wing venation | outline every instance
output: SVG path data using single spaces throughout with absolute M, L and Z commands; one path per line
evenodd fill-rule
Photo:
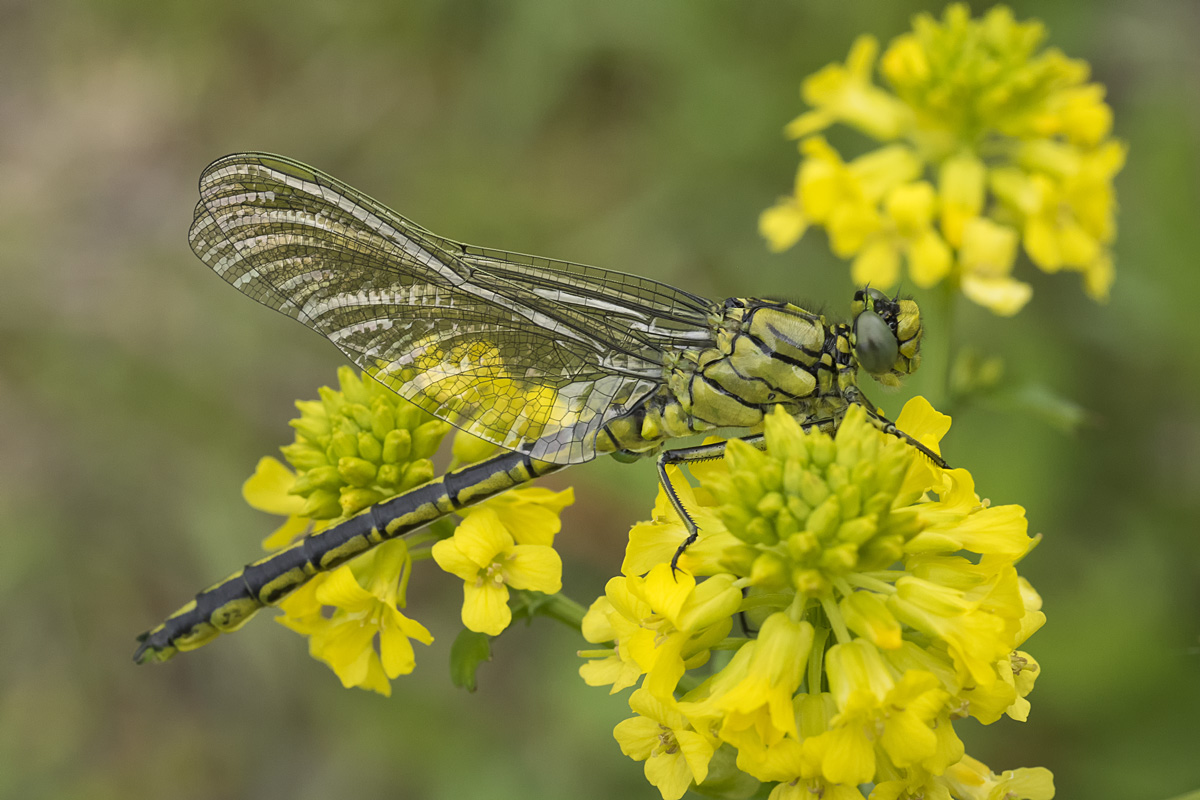
M 713 340 L 708 321 L 715 304 L 669 285 L 592 267 L 469 246 L 439 237 L 336 179 L 300 163 L 277 156 L 249 153 L 222 158 L 204 171 L 190 239 L 193 250 L 215 272 L 240 291 L 323 334 L 360 366 L 394 391 L 433 414 L 477 436 L 550 462 L 573 463 L 595 457 L 595 437 L 604 424 L 662 386 L 662 358 L 669 349 L 703 347 Z

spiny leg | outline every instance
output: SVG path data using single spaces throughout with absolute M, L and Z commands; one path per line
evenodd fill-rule
M 678 560 L 686 549 L 698 538 L 699 529 L 683 505 L 669 477 L 666 469 L 668 465 L 680 465 L 718 459 L 724 456 L 726 445 L 725 441 L 710 444 L 664 451 L 657 459 L 657 468 L 660 481 L 665 489 L 672 506 L 686 527 L 688 535 L 673 556 L 670 563 L 673 576 L 677 569 Z M 759 434 L 742 440 L 759 448 L 765 447 L 765 438 Z
M 867 398 L 854 386 L 843 393 L 847 401 L 861 406 L 866 413 L 868 419 L 874 427 L 884 433 L 898 438 L 912 446 L 928 458 L 936 465 L 944 470 L 950 468 L 946 461 L 939 455 L 899 428 L 890 420 L 878 412 Z
M 670 563 L 673 575 L 677 570 L 679 559 L 689 546 L 698 538 L 699 528 L 684 507 L 669 477 L 666 469 L 668 465 L 682 465 L 721 458 L 724 454 L 727 442 L 718 442 L 710 444 L 665 451 L 658 456 L 657 467 L 660 481 L 665 489 L 672 506 L 688 530 L 688 535 L 673 556 Z M 813 420 L 801 423 L 801 427 L 806 431 L 826 425 L 835 424 L 838 420 L 830 418 Z M 740 438 L 742 441 L 759 449 L 765 449 L 765 438 L 762 433 Z

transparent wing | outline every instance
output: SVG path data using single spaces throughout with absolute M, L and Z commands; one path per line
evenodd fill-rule
M 435 415 L 482 438 L 550 462 L 571 463 L 592 459 L 598 430 L 662 385 L 662 358 L 666 349 L 703 347 L 713 339 L 707 320 L 715 304 L 664 284 L 595 268 L 467 246 L 435 235 L 334 178 L 295 161 L 264 153 L 230 155 L 214 163 L 201 175 L 199 201 L 190 235 L 191 247 L 208 266 L 242 292 L 324 334 L 360 366 L 402 396 Z

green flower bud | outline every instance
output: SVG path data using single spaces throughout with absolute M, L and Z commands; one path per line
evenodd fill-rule
M 794 517 L 798 524 L 804 525 L 813 508 L 803 501 L 800 497 L 794 496 L 788 496 L 786 505 L 788 512 Z
M 293 405 L 301 412 L 301 417 L 309 417 L 315 419 L 328 419 L 324 404 L 319 401 L 312 401 L 296 400 Z
M 403 478 L 403 470 L 399 465 L 386 463 L 379 467 L 376 477 L 376 482 L 381 485 L 391 488 L 397 488 L 400 484 Z
M 327 451 L 331 463 L 336 463 L 341 457 L 358 456 L 357 443 L 357 433 L 351 434 L 340 430 L 335 432 L 331 438 L 329 450 Z
M 773 458 L 767 458 L 759 471 L 759 476 L 764 487 L 769 492 L 779 492 L 782 488 L 783 483 L 782 478 L 783 471 L 781 463 Z
M 495 444 L 460 430 L 455 436 L 452 443 L 452 452 L 455 459 L 460 463 L 469 464 L 478 462 L 492 455 L 499 448 Z
M 311 469 L 298 475 L 297 479 L 289 493 L 297 495 L 308 495 L 317 490 L 325 490 L 331 492 L 335 492 L 339 490 L 343 482 L 336 467 L 327 464 Z
M 340 495 L 340 507 L 344 516 L 350 516 L 384 499 L 384 495 L 375 490 L 364 488 L 347 488 Z
M 352 486 L 361 487 L 367 486 L 374 481 L 376 474 L 376 466 L 372 462 L 356 457 L 342 457 L 338 463 L 338 472 L 345 481 Z
M 327 416 L 331 418 L 339 415 L 342 408 L 346 401 L 342 395 L 332 388 L 323 386 L 318 389 L 319 394 Z
M 801 531 L 789 537 L 786 541 L 788 553 L 793 560 L 800 562 L 806 561 L 812 554 L 820 550 L 821 544 L 815 535 L 808 531 Z
M 430 457 L 436 452 L 441 441 L 450 428 L 448 424 L 439 420 L 431 420 L 420 425 L 412 433 L 412 457 L 416 459 L 426 459 Z
M 760 480 L 755 473 L 747 471 L 734 471 L 732 475 L 735 485 L 739 491 L 742 502 L 748 506 L 753 506 L 764 496 L 764 490 Z
M 739 575 L 749 574 L 755 560 L 762 552 L 758 547 L 750 545 L 737 545 L 725 549 L 722 553 L 720 559 L 721 567 L 728 572 Z
M 806 529 L 814 534 L 822 541 L 828 541 L 837 529 L 841 522 L 840 503 L 836 495 L 830 495 L 827 499 L 814 509 L 806 521 Z
M 399 487 L 402 492 L 427 482 L 433 478 L 435 473 L 432 462 L 427 459 L 420 459 L 405 465 L 402 480 Z
M 359 429 L 364 430 L 371 430 L 373 422 L 373 417 L 367 406 L 360 404 L 352 404 L 347 406 L 346 412 L 354 421 Z
M 344 415 L 340 417 L 335 433 L 340 432 L 356 438 L 361 429 L 352 416 L 346 416 Z
M 289 424 L 303 440 L 313 444 L 320 445 L 323 441 L 327 441 L 330 433 L 330 426 L 327 418 L 318 418 L 303 416 L 301 418 L 290 420 Z
M 853 570 L 859 562 L 857 545 L 844 543 L 832 547 L 828 547 L 822 551 L 819 561 L 822 570 L 827 574 L 842 574 Z
M 808 438 L 811 443 L 811 453 L 813 464 L 818 467 L 822 468 L 826 467 L 833 462 L 836 457 L 837 450 L 834 440 L 830 437 L 826 435 L 815 435 Z
M 412 448 L 412 434 L 406 429 L 395 429 L 388 432 L 383 442 L 382 455 L 383 461 L 389 464 L 398 464 L 409 459 Z
M 396 425 L 398 428 L 402 427 L 412 431 L 431 418 L 430 416 L 419 407 L 410 403 L 406 402 L 397 405 L 396 410 Z
M 772 517 L 779 513 L 784 507 L 785 501 L 782 495 L 778 492 L 772 491 L 761 498 L 758 502 L 755 507 L 759 514 L 763 516 Z
M 850 480 L 850 475 L 848 470 L 840 464 L 834 463 L 827 468 L 825 475 L 825 482 L 831 490 L 836 491 L 849 484 Z
M 804 568 L 797 568 L 792 571 L 792 584 L 798 593 L 813 596 L 821 595 L 828 591 L 830 585 L 818 569 Z
M 860 515 L 862 506 L 862 497 L 861 490 L 858 484 L 854 483 L 851 483 L 839 488 L 836 492 L 840 502 L 843 516 L 847 518 L 855 517 Z
M 382 398 L 376 398 L 372 404 L 370 429 L 375 438 L 381 441 L 385 439 L 388 433 L 395 428 L 395 418 L 394 407 Z
M 829 488 L 818 475 L 810 471 L 806 471 L 802 475 L 800 481 L 800 497 L 810 506 L 814 508 L 820 505 L 830 494 Z
M 718 514 L 730 532 L 735 536 L 743 540 L 747 540 L 746 527 L 755 517 L 749 510 L 740 504 L 728 503 L 719 507 Z
M 869 497 L 862 505 L 862 514 L 868 515 L 884 513 L 889 509 L 894 498 L 894 494 L 886 492 L 880 491 Z
M 764 452 L 739 439 L 732 439 L 726 443 L 726 458 L 730 471 L 734 473 L 747 472 L 756 474 L 761 471 L 768 457 Z
M 799 495 L 803 484 L 804 476 L 807 472 L 806 466 L 795 461 L 789 461 L 784 463 L 783 477 L 782 481 L 784 491 L 791 495 Z
M 853 467 L 851 471 L 852 482 L 861 487 L 860 491 L 862 492 L 863 496 L 869 496 L 877 488 L 878 478 L 878 471 L 874 462 L 861 462 Z
M 753 543 L 770 545 L 777 542 L 777 538 L 773 526 L 770 521 L 760 515 L 752 518 L 746 526 L 745 530 L 741 538 L 745 541 Z
M 342 511 L 338 493 L 333 491 L 321 489 L 308 494 L 302 515 L 311 519 L 333 519 L 341 515 Z
M 788 561 L 776 553 L 768 551 L 762 553 L 754 560 L 750 573 L 750 580 L 752 585 L 771 591 L 778 591 L 790 586 L 791 566 Z
M 383 449 L 380 440 L 370 433 L 364 432 L 358 434 L 357 440 L 358 450 L 361 457 L 370 461 L 378 463 L 382 460 L 382 453 Z
M 369 403 L 370 392 L 365 384 L 369 383 L 374 384 L 374 380 L 365 376 L 361 378 L 356 370 L 348 365 L 344 365 L 338 369 L 338 378 L 340 387 L 347 401 L 352 403 L 365 404 Z
M 298 471 L 304 471 L 329 464 L 324 450 L 302 442 L 295 442 L 281 448 L 281 452 L 289 463 Z
M 904 539 L 895 535 L 874 537 L 861 548 L 859 555 L 859 561 L 863 569 L 884 569 L 890 566 L 904 555 Z
M 857 545 L 865 542 L 876 534 L 878 528 L 875 518 L 871 517 L 859 517 L 846 521 L 839 526 L 835 538 L 839 541 L 850 543 Z

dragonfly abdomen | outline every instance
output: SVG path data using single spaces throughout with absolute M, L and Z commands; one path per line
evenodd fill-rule
M 320 573 L 329 571 L 382 543 L 420 529 L 446 515 L 488 499 L 517 486 L 566 466 L 532 459 L 525 453 L 506 451 L 486 460 L 454 471 L 416 487 L 339 524 L 306 536 L 285 549 L 252 563 L 204 591 L 149 632 L 142 635 L 133 659 L 141 663 L 166 660 L 177 652 L 196 649 L 222 633 L 238 629 L 260 609 L 276 603 Z

